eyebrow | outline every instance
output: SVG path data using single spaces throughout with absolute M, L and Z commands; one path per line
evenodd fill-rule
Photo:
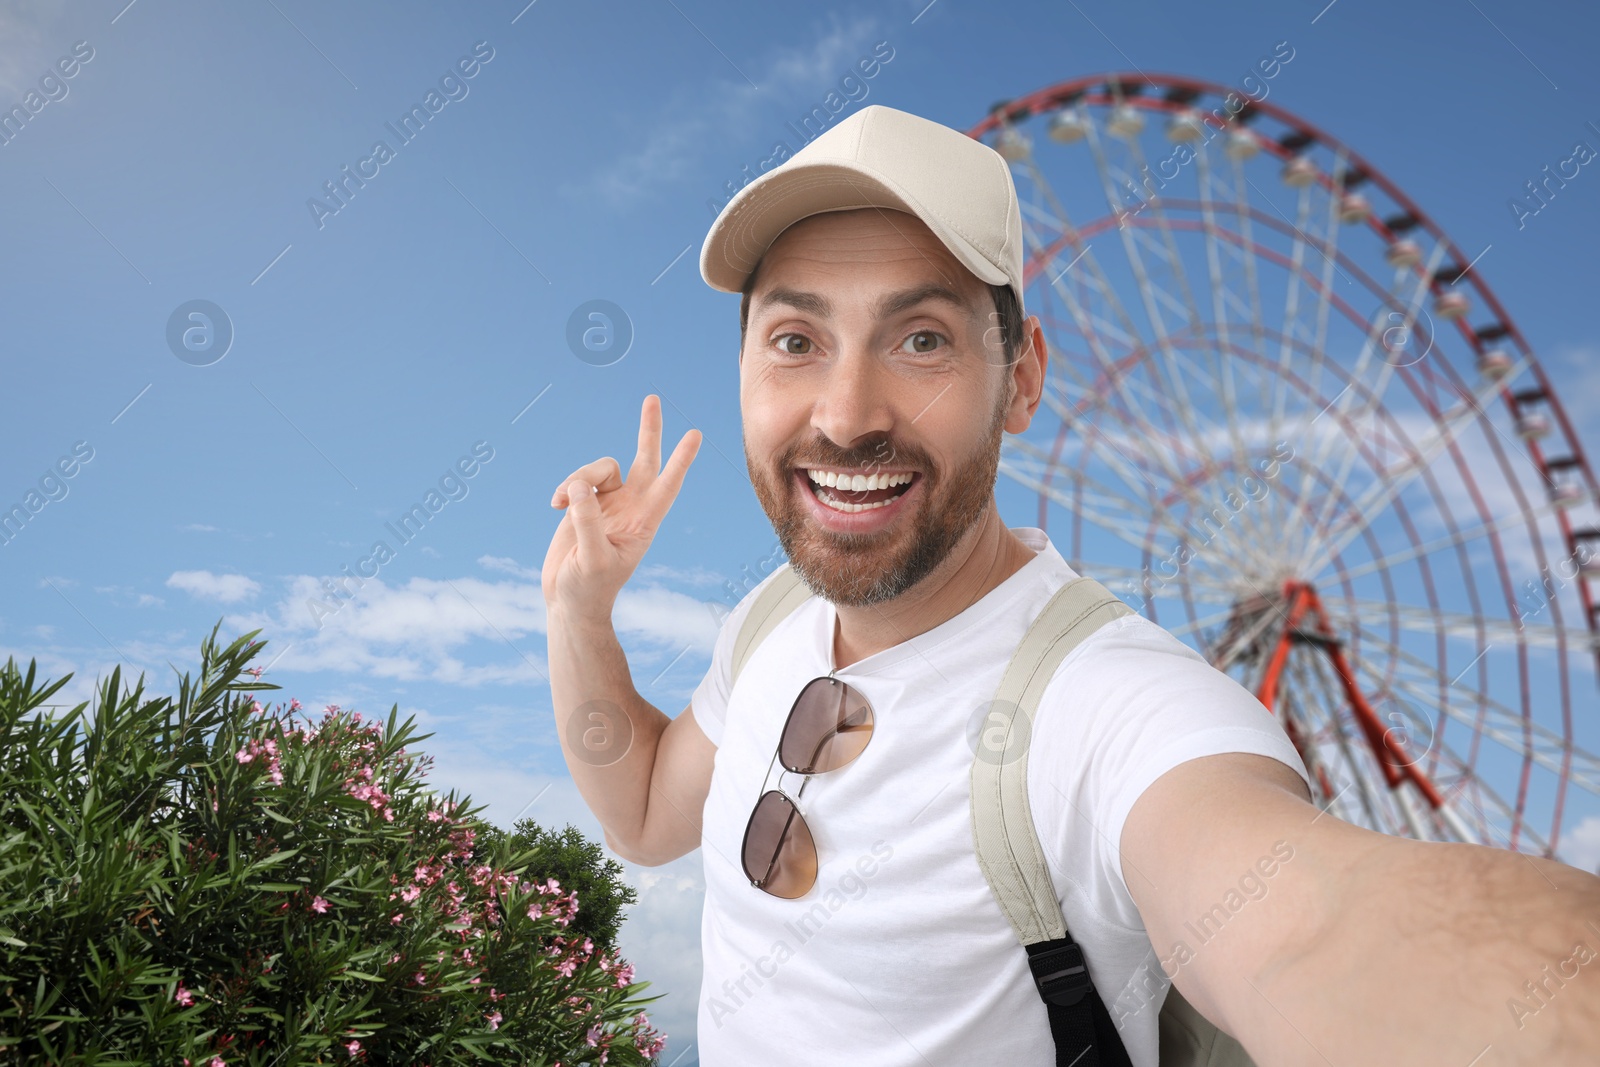
M 945 303 L 960 311 L 970 311 L 967 303 L 951 289 L 938 283 L 928 283 L 916 287 L 885 295 L 874 306 L 875 317 L 886 318 L 902 313 L 930 300 Z M 831 301 L 819 294 L 778 287 L 767 293 L 758 306 L 763 308 L 768 305 L 783 305 L 824 318 L 833 314 Z

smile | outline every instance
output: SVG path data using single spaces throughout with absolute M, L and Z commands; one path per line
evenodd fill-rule
M 842 513 L 855 513 L 887 507 L 903 495 L 917 477 L 914 472 L 876 472 L 869 474 L 823 468 L 803 468 L 814 498 L 831 510 Z

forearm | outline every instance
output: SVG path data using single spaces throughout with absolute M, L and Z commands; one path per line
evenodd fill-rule
M 1302 874 L 1322 865 L 1321 889 L 1299 942 L 1290 942 L 1271 966 L 1248 978 L 1256 991 L 1239 994 L 1239 1030 L 1259 1040 L 1251 1049 L 1259 1062 L 1272 1064 L 1393 1063 L 1486 1067 L 1505 1064 L 1592 1065 L 1600 1048 L 1600 878 L 1564 865 L 1497 849 L 1384 838 L 1380 846 L 1318 856 L 1315 843 L 1296 855 Z
M 640 696 L 634 686 L 626 659 L 609 619 L 574 618 L 553 608 L 547 617 L 550 680 L 555 722 L 562 751 L 578 790 L 601 823 L 612 846 L 620 852 L 631 851 L 641 838 L 645 823 L 651 780 L 659 738 L 671 719 Z

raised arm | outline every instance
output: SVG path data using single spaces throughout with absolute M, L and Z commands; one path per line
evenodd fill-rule
M 1274 1065 L 1395 1064 L 1487 1067 L 1512 1064 L 1593 1065 L 1600 1042 L 1600 878 L 1557 862 L 1479 845 L 1413 841 L 1356 827 L 1309 804 L 1303 783 L 1291 769 L 1267 757 L 1235 753 L 1189 760 L 1157 779 L 1133 805 L 1120 842 L 1124 877 L 1168 976 L 1196 1008 L 1239 1040 L 1257 1063 Z
M 563 754 L 578 789 L 602 825 L 608 845 L 624 858 L 647 865 L 662 864 L 697 847 L 714 749 L 687 709 L 673 720 L 638 694 L 611 620 L 616 597 L 641 560 L 677 494 L 700 443 L 699 431 L 687 431 L 663 469 L 660 462 L 662 422 L 659 399 L 651 394 L 642 405 L 637 455 L 624 483 L 618 461 L 608 456 L 577 469 L 553 494 L 551 505 L 567 509 L 548 550 L 540 579 L 546 606 L 551 690 L 555 722 Z

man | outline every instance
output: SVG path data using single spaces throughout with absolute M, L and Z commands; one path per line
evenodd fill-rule
M 741 292 L 740 395 L 749 478 L 794 568 L 814 595 L 770 632 L 730 688 L 732 645 L 756 592 L 725 620 L 709 673 L 675 720 L 639 697 L 610 623 L 611 608 L 677 494 L 700 441 L 690 430 L 662 468 L 660 402 L 647 396 L 628 479 L 611 457 L 578 468 L 551 501 L 566 510 L 543 567 L 554 711 L 573 778 L 620 856 L 659 865 L 702 845 L 707 880 L 699 1034 L 702 1063 L 1041 1064 L 1055 1062 L 1050 1029 L 1023 953 L 976 864 L 969 815 L 970 736 L 1027 626 L 1073 572 L 1040 529 L 1005 527 L 993 496 L 1001 432 L 1023 433 L 1040 403 L 1048 361 L 1039 319 L 1022 315 L 1022 229 L 1009 169 L 993 150 L 928 120 L 874 105 L 857 113 L 739 192 L 715 222 L 702 251 L 702 272 L 713 288 Z M 1142 615 L 1105 625 L 1062 662 L 1042 696 L 1029 750 L 1028 800 L 1065 917 L 1135 1066 L 1157 1063 L 1156 1017 L 1170 977 L 1195 1008 L 1240 1040 L 1259 1064 L 1593 1064 L 1600 1042 L 1600 879 L 1560 864 L 1478 846 L 1414 842 L 1358 829 L 1312 806 L 1304 766 L 1276 721 L 1250 694 Z M 869 741 L 813 775 L 787 775 L 774 761 L 781 733 L 812 687 L 839 683 L 860 701 Z M 750 860 L 761 834 L 771 834 L 771 865 Z M 762 829 L 769 787 L 782 818 Z

